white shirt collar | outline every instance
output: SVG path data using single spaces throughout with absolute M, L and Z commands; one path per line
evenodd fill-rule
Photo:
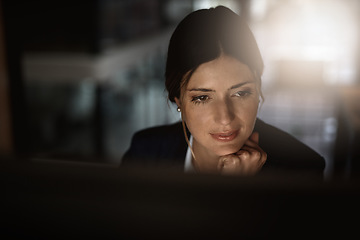
M 190 136 L 189 143 L 190 141 L 190 146 L 189 146 L 188 146 L 185 158 L 184 172 L 187 173 L 195 173 L 195 169 L 192 162 L 192 155 L 190 147 L 191 146 L 192 148 L 193 140 L 193 136 Z

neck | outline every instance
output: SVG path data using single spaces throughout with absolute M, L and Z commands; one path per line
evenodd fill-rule
M 218 156 L 210 152 L 199 144 L 197 143 L 195 139 L 193 141 L 193 151 L 195 156 L 195 160 L 193 157 L 193 163 L 196 170 L 201 173 L 217 173 L 218 171 L 217 169 L 218 163 L 220 156 Z

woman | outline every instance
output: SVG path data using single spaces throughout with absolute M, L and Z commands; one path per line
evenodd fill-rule
M 125 154 L 122 160 L 122 165 L 138 164 L 142 166 L 166 166 L 175 165 L 184 168 L 186 172 L 252 175 L 267 169 L 280 170 L 290 170 L 312 172 L 322 175 L 325 162 L 323 158 L 314 151 L 288 134 L 257 119 L 258 106 L 262 98 L 261 87 L 261 78 L 263 71 L 263 63 L 255 38 L 243 19 L 226 7 L 220 6 L 214 8 L 198 10 L 185 17 L 176 28 L 170 40 L 166 65 L 165 82 L 169 100 L 177 104 L 183 122 L 170 125 L 151 128 L 139 132 L 134 135 L 130 148 Z

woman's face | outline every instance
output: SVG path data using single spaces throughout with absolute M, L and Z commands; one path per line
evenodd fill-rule
M 209 156 L 221 156 L 234 153 L 240 150 L 244 143 L 252 133 L 256 119 L 259 101 L 259 94 L 256 79 L 247 66 L 234 58 L 223 55 L 212 61 L 200 65 L 191 77 L 187 85 L 181 89 L 181 99 L 175 99 L 182 112 L 186 124 L 194 139 L 193 144 L 194 151 L 204 153 Z

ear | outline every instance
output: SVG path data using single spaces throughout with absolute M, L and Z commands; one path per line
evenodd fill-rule
M 174 99 L 178 107 L 181 107 L 181 105 L 180 98 L 179 100 L 176 96 Z

